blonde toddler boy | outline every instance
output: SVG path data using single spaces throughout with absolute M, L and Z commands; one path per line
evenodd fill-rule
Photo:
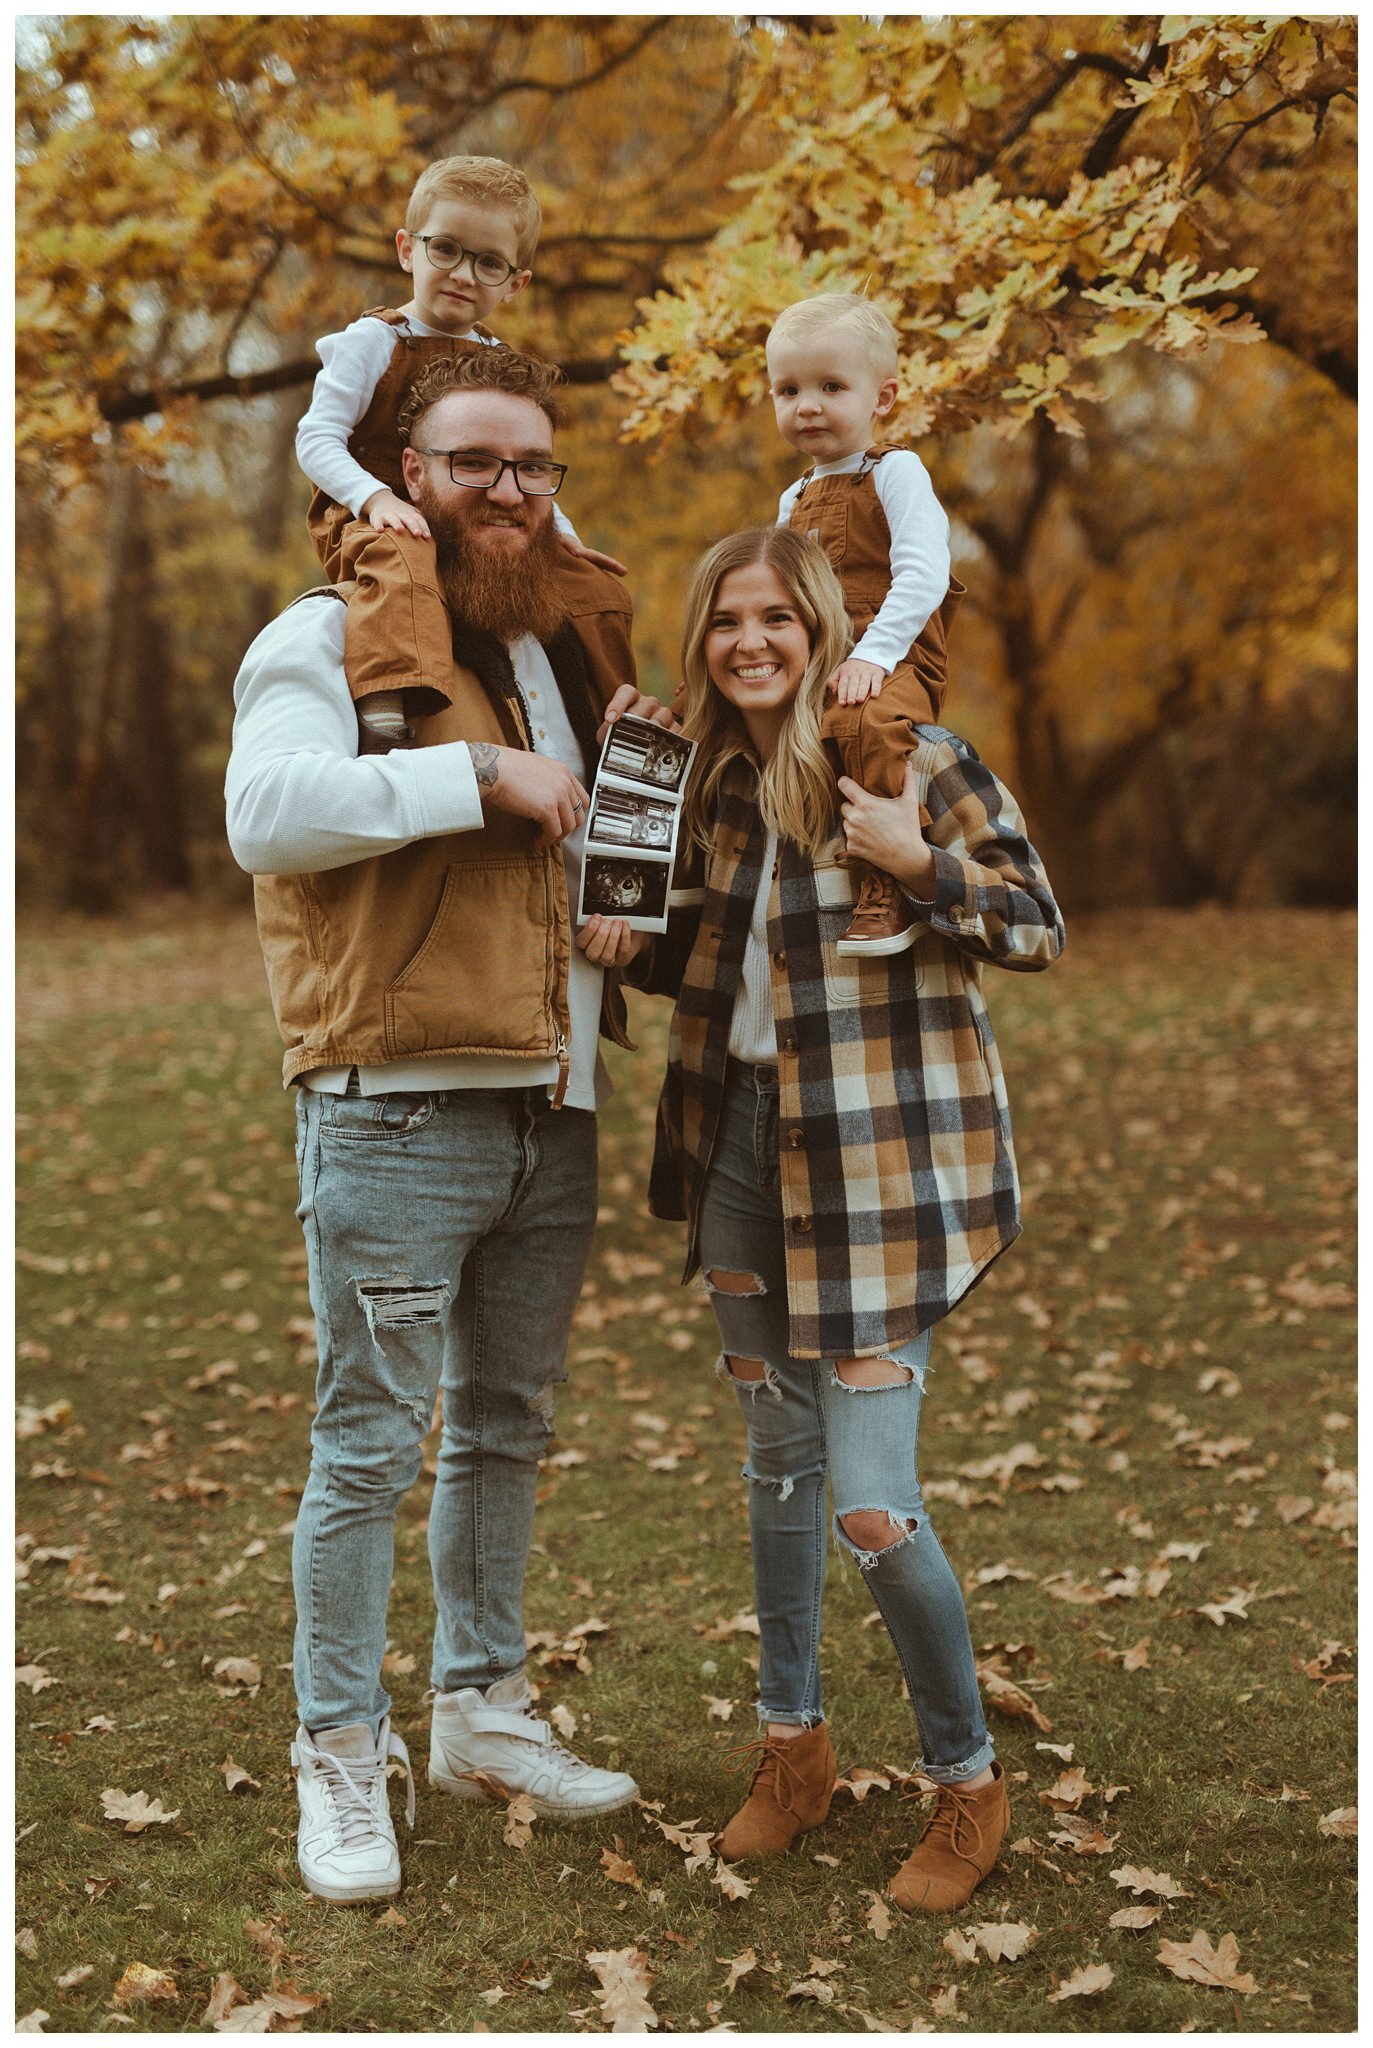
M 311 535 L 331 582 L 353 582 L 345 635 L 345 672 L 359 712 L 361 751 L 383 751 L 408 737 L 407 718 L 439 710 L 450 698 L 451 630 L 427 523 L 404 491 L 398 414 L 417 376 L 436 355 L 501 344 L 483 322 L 527 287 L 540 227 L 539 201 L 522 172 L 496 158 L 459 155 L 429 165 L 414 187 L 396 243 L 400 267 L 412 278 L 413 295 L 401 308 L 376 308 L 317 344 L 323 366 L 296 437 L 297 459 L 315 488 L 309 514 Z M 603 572 L 624 575 L 623 564 L 581 544 L 571 523 L 555 504 L 553 515 L 566 553 L 560 585 L 594 680 L 603 700 L 633 667 L 629 655 L 630 600 Z
M 824 549 L 837 573 L 859 639 L 829 680 L 832 696 L 821 730 L 846 775 L 874 795 L 899 796 L 918 724 L 936 722 L 947 685 L 946 641 L 964 586 L 950 575 L 949 526 L 920 457 L 908 448 L 874 442 L 875 423 L 892 410 L 898 392 L 897 332 L 888 317 L 864 298 L 835 294 L 798 301 L 779 314 L 765 346 L 778 431 L 812 466 L 781 496 L 777 521 L 809 535 Z M 914 942 L 918 929 L 909 905 L 892 877 L 867 867 L 860 872 L 854 916 L 837 947 L 845 957 L 873 957 L 899 952 Z

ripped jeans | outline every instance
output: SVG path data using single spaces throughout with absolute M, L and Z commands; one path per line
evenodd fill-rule
M 311 1462 L 294 1534 L 293 1567 L 297 1612 L 295 1675 L 301 1721 L 311 1731 L 382 1718 L 391 1705 L 382 1677 L 396 1512 L 421 1471 L 421 1449 L 441 1386 L 443 1426 L 428 1525 L 428 1545 L 437 1615 L 430 1680 L 443 1691 L 486 1685 L 524 1669 L 523 1595 L 540 1462 L 553 1431 L 553 1386 L 563 1378 L 566 1347 L 596 1214 L 596 1123 L 591 1112 L 550 1108 L 544 1088 L 328 1096 L 301 1086 L 297 1093 L 300 1205 L 320 1354 Z
M 720 1372 L 733 1384 L 747 1425 L 750 1526 L 760 1633 L 760 1720 L 810 1727 L 822 1719 L 819 1648 L 827 1534 L 826 1475 L 833 1495 L 835 1540 L 858 1566 L 893 1641 L 914 1709 L 923 1753 L 921 1767 L 935 1782 L 957 1784 L 980 1773 L 995 1754 L 982 1711 L 962 1590 L 926 1515 L 916 1471 L 918 1425 L 930 1345 L 929 1333 L 886 1354 L 905 1377 L 878 1387 L 844 1384 L 833 1360 L 797 1359 L 789 1354 L 784 1244 L 778 1163 L 778 1090 L 774 1072 L 729 1061 L 721 1121 L 701 1205 L 699 1248 L 725 1355 Z M 848 1538 L 841 1519 L 864 1510 L 884 1512 L 903 1533 L 888 1547 L 867 1551 Z M 764 1378 L 749 1380 L 731 1370 L 730 1359 L 747 1370 L 763 1363 Z

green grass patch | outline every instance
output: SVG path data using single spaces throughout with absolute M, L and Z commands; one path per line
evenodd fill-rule
M 572 1827 L 537 1823 L 527 1849 L 506 1846 L 499 1813 L 446 1801 L 423 1784 L 431 1607 L 424 1547 L 427 1478 L 402 1508 L 390 1623 L 394 1718 L 420 1773 L 418 1817 L 395 1910 L 328 1908 L 306 1895 L 294 1871 L 289 1533 L 305 1472 L 313 1370 L 287 1102 L 251 933 L 241 924 L 54 929 L 23 939 L 19 1097 L 19 1922 L 17 2013 L 46 2010 L 53 2031 L 108 2029 L 116 1984 L 134 1960 L 171 1975 L 176 1995 L 129 2011 L 150 2032 L 194 2029 L 221 1971 L 253 1998 L 284 1984 L 321 1999 L 305 2031 L 596 2031 L 604 2024 L 588 1952 L 639 1949 L 664 2028 L 839 2032 L 930 2027 L 1012 2032 L 1342 2031 L 1354 2027 L 1353 1844 L 1320 1823 L 1353 1803 L 1352 918 L 1209 912 L 1083 923 L 1047 977 L 987 976 L 1013 1101 L 1027 1233 L 937 1335 L 920 1463 L 938 1529 L 967 1590 L 974 1636 L 1053 1725 L 992 1715 L 1013 1798 L 1012 1847 L 957 1922 L 879 1917 L 873 1903 L 912 1843 L 922 1809 L 898 1788 L 837 1800 L 830 1821 L 731 1903 L 656 1822 L 720 1828 L 743 1790 L 726 1753 L 752 1736 L 756 1638 L 718 1626 L 752 1606 L 739 1415 L 711 1371 L 717 1345 L 705 1296 L 679 1287 L 681 1232 L 646 1217 L 643 1193 L 667 1008 L 640 1001 L 603 1128 L 601 1224 L 544 1481 L 526 1609 L 543 1706 L 569 1710 L 583 1754 L 632 1770 L 653 1810 Z M 894 1657 L 856 1574 L 831 1560 L 825 1698 L 841 1765 L 909 1770 L 919 1748 Z M 1157 1954 L 1199 1931 L 1235 1937 L 1251 1994 L 1179 1980 Z M 1110 1877 L 1127 1866 L 1167 1874 L 1183 1891 L 1142 1931 L 1108 1924 L 1135 1897 Z M 1019 1960 L 958 1962 L 945 1936 L 1003 1920 L 1036 1930 Z M 102 1790 L 145 1791 L 178 1818 L 129 1836 L 102 1813 Z M 1058 1982 L 1103 1962 L 1113 1980 L 1093 1995 L 1049 2002 Z M 1041 1799 L 1073 1767 L 1093 1787 L 1068 1814 Z M 261 1788 L 229 1792 L 221 1767 L 230 1756 Z M 230 1657 L 260 1668 L 247 1689 L 214 1667 Z M 728 1993 L 729 1962 L 752 1948 L 757 1961 Z M 638 1883 L 613 1881 L 605 1852 L 629 1861 Z M 594 1616 L 579 1667 L 568 1634 Z

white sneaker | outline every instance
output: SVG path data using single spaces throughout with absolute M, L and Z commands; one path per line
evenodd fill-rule
M 299 1726 L 291 1750 L 299 1801 L 298 1860 L 303 1881 L 314 1895 L 337 1903 L 391 1897 L 400 1890 L 400 1859 L 388 1805 L 386 1767 L 389 1758 L 398 1758 L 404 1766 L 407 1785 L 406 1821 L 413 1826 L 415 1803 L 414 1784 L 406 1746 L 384 1718 L 375 1741 L 368 1723 L 352 1724 L 313 1736 Z
M 638 1794 L 638 1786 L 628 1774 L 605 1770 L 584 1762 L 559 1742 L 548 1725 L 520 1706 L 529 1699 L 522 1679 L 504 1680 L 491 1687 L 486 1698 L 475 1688 L 437 1696 L 433 1708 L 429 1778 L 433 1787 L 462 1799 L 489 1799 L 493 1796 L 479 1781 L 484 1777 L 510 1793 L 528 1793 L 538 1814 L 567 1817 L 603 1815 L 629 1804 Z

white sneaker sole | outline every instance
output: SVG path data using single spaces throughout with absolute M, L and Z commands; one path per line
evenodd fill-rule
M 918 927 L 913 925 L 903 932 L 884 939 L 869 940 L 840 938 L 836 943 L 836 952 L 839 957 L 859 959 L 887 956 L 901 952 L 915 944 L 918 936 Z
M 301 1870 L 300 1875 L 305 1887 L 312 1895 L 330 1903 L 362 1903 L 396 1896 L 401 1890 L 399 1875 L 393 1880 L 348 1886 L 313 1878 Z
M 630 1788 L 626 1793 L 592 1802 L 560 1803 L 532 1794 L 536 1816 L 572 1819 L 580 1817 L 595 1817 L 619 1810 L 633 1802 L 638 1796 L 638 1786 L 631 1781 Z M 475 1779 L 436 1772 L 431 1762 L 428 1771 L 428 1781 L 432 1788 L 452 1797 L 489 1804 L 500 1804 L 499 1799 L 492 1796 Z

